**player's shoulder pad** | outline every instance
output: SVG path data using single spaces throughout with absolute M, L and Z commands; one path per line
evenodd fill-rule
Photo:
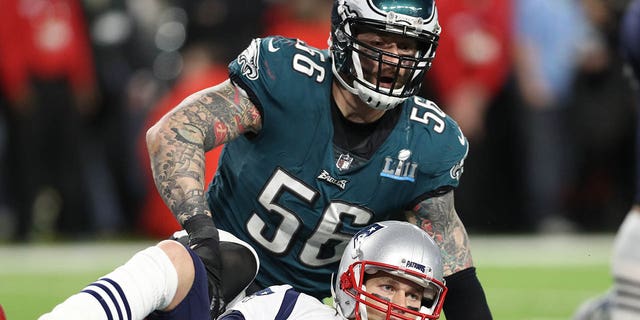
M 278 98 L 282 95 L 289 97 L 292 86 L 302 86 L 309 83 L 320 83 L 328 80 L 326 63 L 329 61 L 327 52 L 307 45 L 302 40 L 277 36 L 269 36 L 269 37 L 253 39 L 249 46 L 233 61 L 229 65 L 229 73 L 232 80 L 242 82 L 258 95 L 267 94 Z
M 309 46 L 302 40 L 291 38 L 287 38 L 280 36 L 270 36 L 263 38 L 257 38 L 253 39 L 247 48 L 234 60 L 229 65 L 230 75 L 236 74 L 250 81 L 270 79 L 274 80 L 281 77 L 283 73 L 291 74 L 292 69 L 296 64 L 296 59 L 309 59 L 309 61 L 304 61 L 300 64 L 304 66 L 314 63 L 319 64 L 324 64 L 328 59 L 328 52 Z M 306 53 L 304 57 L 296 54 L 302 51 Z
M 229 316 L 238 315 L 238 311 L 242 315 L 242 319 L 274 319 L 278 310 L 277 306 L 283 305 L 285 293 L 292 288 L 288 285 L 280 285 L 267 287 L 243 298 L 242 300 L 229 307 L 221 317 L 223 319 L 228 319 L 224 316 Z M 238 319 L 235 317 L 229 317 L 229 319 Z
M 416 96 L 408 100 L 410 101 L 406 105 L 409 109 L 409 121 L 415 123 L 414 127 L 417 140 L 429 145 L 428 149 L 433 150 L 440 150 L 438 153 L 428 152 L 431 156 L 422 158 L 431 164 L 440 163 L 445 167 L 452 167 L 452 177 L 460 174 L 464 161 L 468 153 L 469 147 L 469 143 L 456 121 L 439 108 L 436 103 L 422 97 Z M 432 157 L 438 157 L 436 160 Z M 460 171 L 458 174 L 454 172 Z
M 263 62 L 265 60 L 272 60 L 276 61 L 281 60 L 291 51 L 290 48 L 295 44 L 295 39 L 291 39 L 277 36 L 262 38 L 254 38 L 245 50 L 241 52 L 236 59 L 229 64 L 230 74 L 236 74 L 248 80 L 258 80 L 263 73 L 263 66 L 268 65 Z

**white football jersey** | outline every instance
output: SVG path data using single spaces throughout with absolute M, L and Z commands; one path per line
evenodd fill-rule
M 327 305 L 315 298 L 306 294 L 297 292 L 289 284 L 269 287 L 247 297 L 227 310 L 219 319 L 223 320 L 230 314 L 234 312 L 240 312 L 245 320 L 333 320 L 344 320 L 333 307 Z

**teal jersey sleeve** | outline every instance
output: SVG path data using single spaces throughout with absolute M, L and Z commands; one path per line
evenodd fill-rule
M 248 91 L 252 101 L 262 112 L 268 116 L 269 111 L 264 108 L 270 106 L 276 107 L 281 106 L 283 101 L 294 101 L 303 102 L 319 94 L 324 95 L 325 91 L 311 90 L 304 90 L 300 84 L 312 80 L 319 84 L 325 83 L 330 70 L 325 66 L 329 56 L 327 52 L 306 45 L 302 40 L 273 36 L 264 38 L 256 38 L 251 43 L 229 66 L 229 73 L 232 80 Z
M 443 182 L 457 187 L 462 173 L 462 167 L 469 150 L 469 144 L 461 129 L 453 118 L 446 115 L 434 102 L 419 97 L 415 99 L 417 105 L 421 106 L 423 112 L 421 116 L 419 111 L 412 115 L 412 119 L 422 121 L 429 118 L 429 115 L 438 114 L 442 117 L 438 121 L 434 123 L 432 131 L 436 133 L 431 140 L 431 148 L 439 150 L 438 161 L 435 161 L 435 172 L 439 172 L 438 176 L 443 176 Z M 435 119 L 438 117 L 431 117 Z
M 456 122 L 439 108 L 434 102 L 420 97 L 415 97 L 404 104 L 408 115 L 408 121 L 412 123 L 414 128 L 412 137 L 415 156 L 412 154 L 413 163 L 416 167 L 417 173 L 416 185 L 413 189 L 413 205 L 431 195 L 435 195 L 440 190 L 456 188 L 459 184 L 463 171 L 464 162 L 469 150 L 469 143 Z M 403 156 L 399 155 L 399 159 Z

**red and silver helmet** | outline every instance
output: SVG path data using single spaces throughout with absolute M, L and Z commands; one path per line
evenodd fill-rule
M 349 242 L 343 254 L 337 275 L 333 284 L 333 292 L 334 304 L 339 313 L 347 319 L 367 320 L 367 306 L 386 314 L 386 319 L 402 319 L 406 320 L 427 319 L 437 319 L 440 315 L 447 289 L 444 283 L 442 259 L 439 248 L 428 234 L 419 228 L 407 222 L 395 221 L 386 221 L 373 224 L 361 230 Z M 417 310 L 398 305 L 377 295 L 367 292 L 365 285 L 365 275 L 375 274 L 380 271 L 410 280 L 424 288 L 421 307 Z
M 430 68 L 434 57 L 441 29 L 438 20 L 435 0 L 335 0 L 332 13 L 332 22 L 330 46 L 333 61 L 332 70 L 339 82 L 352 93 L 359 96 L 370 107 L 384 110 L 391 109 L 409 97 L 418 94 L 426 71 Z M 357 39 L 357 34 L 362 30 L 400 35 L 417 41 L 418 49 L 414 57 L 401 56 L 372 47 Z M 378 66 L 377 79 L 367 80 L 365 75 L 368 71 L 363 69 L 362 58 L 376 61 Z M 390 87 L 382 87 L 382 66 L 395 68 Z

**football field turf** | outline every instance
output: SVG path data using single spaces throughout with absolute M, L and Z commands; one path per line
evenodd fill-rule
M 613 235 L 541 236 L 487 236 L 471 234 L 471 244 L 480 279 L 483 285 L 495 319 L 518 320 L 552 320 L 569 319 L 581 302 L 607 290 L 611 283 L 609 264 Z M 68 296 L 77 292 L 86 285 L 124 262 L 137 251 L 154 243 L 147 241 L 138 242 L 53 244 L 49 245 L 0 245 L 0 304 L 4 309 L 8 320 L 30 320 L 49 310 Z

